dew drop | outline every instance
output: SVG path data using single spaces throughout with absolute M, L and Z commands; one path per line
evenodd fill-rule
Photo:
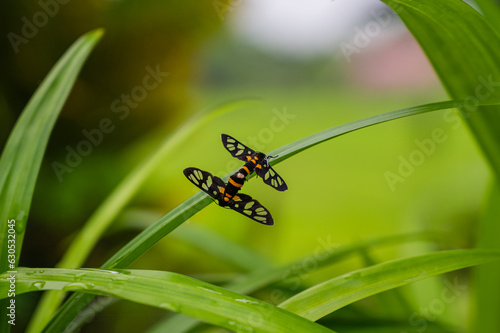
M 223 294 L 214 290 L 198 286 L 197 288 L 201 289 L 208 292 L 217 294 L 221 295 Z
M 235 301 L 240 302 L 247 304 L 258 304 L 258 302 L 250 300 L 244 299 L 235 299 Z
M 158 306 L 163 309 L 164 309 L 178 313 L 182 313 L 183 308 L 182 307 L 181 305 L 174 303 L 160 303 Z
M 46 282 L 44 281 L 37 281 L 39 282 L 35 282 L 32 284 L 32 288 L 33 287 L 37 289 L 40 290 L 45 286 Z
M 158 306 L 163 309 L 170 310 L 172 309 L 171 304 L 169 303 L 160 303 Z
M 345 276 L 344 277 L 345 280 L 359 279 L 361 276 L 361 272 L 356 272 L 349 274 Z
M 69 283 L 65 285 L 62 289 L 65 290 L 84 289 L 92 289 L 96 286 L 94 284 L 86 282 L 76 282 L 72 283 Z

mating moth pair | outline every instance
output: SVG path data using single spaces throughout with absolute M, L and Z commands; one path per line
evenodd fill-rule
M 255 171 L 257 175 L 262 178 L 265 183 L 279 191 L 286 191 L 288 188 L 284 181 L 268 163 L 268 159 L 273 157 L 254 151 L 229 135 L 222 134 L 221 138 L 224 146 L 232 156 L 246 162 L 237 172 L 230 177 L 227 184 L 221 179 L 205 171 L 192 167 L 184 169 L 185 176 L 195 185 L 210 196 L 215 199 L 220 206 L 227 207 L 244 215 L 260 223 L 267 225 L 273 225 L 274 221 L 269 211 L 256 200 L 250 196 L 239 192 L 245 181 L 247 176 Z

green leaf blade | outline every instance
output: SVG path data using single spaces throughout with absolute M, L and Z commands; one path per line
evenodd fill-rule
M 500 56 L 500 38 L 487 19 L 463 1 L 447 0 L 438 1 L 428 0 L 384 0 L 385 3 L 395 10 L 419 43 L 429 59 L 445 88 L 453 99 L 463 99 L 467 101 L 461 109 L 463 117 L 472 131 L 496 175 L 500 177 L 500 116 L 498 106 L 480 106 L 481 101 L 500 96 L 500 67 L 498 63 Z
M 224 289 L 180 274 L 160 271 L 138 270 L 108 271 L 104 270 L 72 269 L 34 269 L 20 268 L 16 276 L 16 292 L 20 294 L 29 292 L 52 289 L 90 293 L 116 297 L 189 315 L 212 324 L 236 331 L 247 331 L 267 333 L 300 333 L 304 332 L 315 333 L 332 333 L 332 331 L 318 324 L 259 300 Z M 9 286 L 5 273 L 0 279 L 0 297 L 6 297 Z
M 18 264 L 35 185 L 38 174 L 51 131 L 76 79 L 79 72 L 88 56 L 103 34 L 103 30 L 99 29 L 90 32 L 78 39 L 65 53 L 51 70 L 36 91 L 24 109 L 9 137 L 0 159 L 0 273 L 12 268 L 8 259 L 8 221 L 15 220 L 15 257 L 13 267 Z M 0 302 L 1 308 L 0 331 L 9 332 L 10 326 L 7 322 L 5 302 Z
M 314 321 L 319 319 L 349 304 L 375 294 L 433 276 L 452 271 L 485 263 L 500 259 L 500 251 L 496 250 L 461 250 L 445 251 L 409 258 L 391 261 L 355 271 L 329 280 L 306 290 L 296 295 L 279 305 L 282 308 Z
M 16 219 L 16 248 L 21 248 L 29 210 L 37 176 L 49 137 L 58 115 L 69 93 L 84 62 L 97 42 L 103 34 L 103 30 L 95 30 L 83 36 L 75 42 L 61 58 L 44 80 L 26 106 L 9 137 L 0 161 L 0 221 L 2 228 L 2 237 L 0 237 L 0 271 L 7 271 L 6 220 L 11 219 Z M 19 258 L 19 250 L 16 257 L 16 264 Z
M 313 271 L 326 267 L 342 260 L 361 251 L 367 251 L 378 247 L 397 244 L 429 240 L 439 235 L 437 233 L 426 231 L 425 232 L 377 237 L 343 246 L 332 248 L 325 247 L 322 251 L 300 259 L 281 267 L 263 269 L 254 271 L 237 280 L 224 285 L 225 289 L 244 294 L 249 294 L 255 292 L 285 279 L 292 279 L 301 275 L 315 273 Z M 171 332 L 187 332 L 192 328 L 197 325 L 196 319 L 180 315 L 176 315 L 168 318 L 154 326 L 148 333 Z M 297 270 L 296 267 L 301 267 L 305 260 L 311 260 L 315 260 L 314 269 L 308 270 Z M 272 303 L 276 304 L 281 300 L 273 298 Z

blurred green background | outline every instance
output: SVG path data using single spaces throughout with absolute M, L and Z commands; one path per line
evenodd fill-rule
M 265 153 L 303 137 L 337 125 L 400 108 L 447 99 L 422 52 L 395 16 L 383 16 L 389 23 L 376 34 L 348 60 L 342 50 L 342 43 L 354 44 L 373 17 L 373 12 L 386 10 L 373 0 L 347 12 L 344 18 L 339 14 L 348 3 L 340 1 L 319 5 L 305 5 L 303 11 L 282 7 L 280 11 L 252 1 L 200 1 L 167 2 L 155 0 L 125 1 L 49 2 L 40 3 L 23 1 L 1 3 L 1 27 L 5 37 L 1 40 L 0 115 L 0 139 L 3 143 L 32 92 L 70 43 L 92 28 L 103 27 L 107 32 L 86 64 L 52 134 L 36 188 L 20 265 L 51 268 L 59 261 L 72 238 L 100 202 L 141 159 L 156 149 L 161 141 L 196 111 L 235 99 L 256 98 L 258 102 L 214 119 L 199 131 L 153 174 L 124 213 L 95 249 L 84 267 L 97 267 L 143 228 L 196 192 L 196 188 L 183 177 L 182 170 L 191 165 L 221 176 L 238 166 L 221 144 L 220 133 L 226 133 Z M 269 228 L 213 204 L 188 221 L 189 227 L 206 226 L 280 264 L 310 254 L 324 242 L 342 245 L 370 237 L 429 229 L 442 229 L 449 235 L 442 248 L 471 248 L 476 223 L 488 176 L 487 168 L 465 126 L 448 110 L 379 125 L 332 140 L 289 159 L 275 168 L 288 184 L 289 191 L 280 193 L 252 178 L 242 191 L 253 196 L 272 212 L 276 224 Z M 230 273 L 234 268 L 194 246 L 176 238 L 175 231 L 134 263 L 133 268 L 165 270 L 187 274 Z M 164 311 L 126 302 L 117 302 L 94 318 L 83 331 L 141 331 L 163 316 Z M 57 177 L 53 162 L 65 163 L 68 147 L 74 150 L 85 137 L 83 133 L 97 128 L 103 118 L 110 118 L 115 127 L 74 169 Z M 151 70 L 159 69 L 169 74 L 134 105 L 122 120 L 113 105 L 125 106 L 124 95 L 133 95 Z M 374 252 L 376 262 L 425 252 L 428 247 L 414 245 Z M 304 32 L 301 24 L 324 21 L 319 12 L 328 12 L 332 20 L 343 21 L 345 29 Z M 361 261 L 354 259 L 308 277 L 315 281 L 360 267 Z M 419 165 L 392 186 L 387 180 L 387 171 L 397 175 L 402 162 L 416 158 Z M 428 142 L 436 128 L 444 131 L 445 139 L 428 154 L 415 142 Z M 24 310 L 18 314 L 29 318 L 39 294 L 22 295 Z M 46 12 L 47 21 L 26 37 L 26 23 L 44 19 L 40 12 Z M 306 42 L 313 39 L 324 40 L 322 46 Z M 291 26 L 275 28 L 270 22 Z M 290 116 L 283 121 L 277 114 Z

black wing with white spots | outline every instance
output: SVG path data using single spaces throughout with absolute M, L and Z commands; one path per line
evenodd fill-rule
M 267 225 L 273 225 L 274 221 L 269 211 L 256 200 L 254 200 L 251 196 L 240 193 L 234 197 L 232 202 L 229 208 L 238 212 L 244 215 L 257 222 Z
M 234 138 L 226 134 L 221 134 L 221 138 L 224 146 L 229 152 L 232 156 L 237 158 L 243 161 L 247 162 L 247 156 L 252 156 L 257 153 L 243 144 Z
M 255 171 L 258 176 L 262 178 L 264 182 L 279 191 L 286 191 L 288 188 L 285 182 L 268 163 L 265 159 L 261 168 L 256 168 Z
M 286 191 L 288 188 L 285 182 L 269 164 L 267 160 L 271 157 L 260 154 L 265 157 L 258 161 L 259 164 L 255 166 L 255 171 L 258 176 L 262 178 L 265 183 L 279 191 Z M 237 158 L 243 161 L 248 162 L 258 156 L 258 153 L 246 146 L 234 138 L 226 134 L 221 134 L 221 137 L 224 147 L 229 151 L 232 156 Z
M 193 184 L 218 201 L 219 205 L 229 208 L 257 222 L 267 225 L 273 225 L 274 221 L 269 211 L 258 202 L 248 195 L 240 193 L 236 194 L 227 204 L 223 201 L 226 185 L 223 180 L 207 172 L 194 167 L 184 169 L 184 174 Z
M 221 200 L 223 191 L 221 191 L 221 188 L 224 189 L 226 185 L 221 179 L 213 175 L 208 172 L 192 167 L 184 169 L 183 173 L 193 184 L 209 195 L 213 198 L 219 201 Z

